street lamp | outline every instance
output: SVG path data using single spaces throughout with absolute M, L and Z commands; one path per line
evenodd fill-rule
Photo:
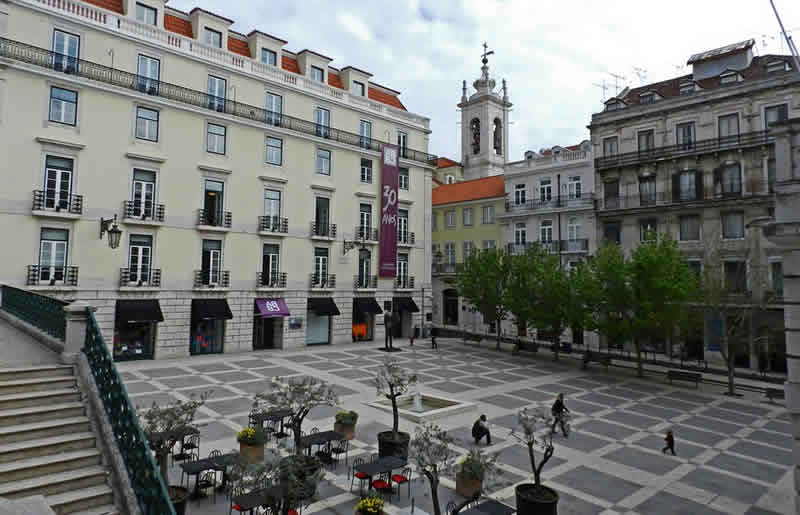
M 108 244 L 111 249 L 115 249 L 118 248 L 120 242 L 122 231 L 118 228 L 117 221 L 117 215 L 115 214 L 113 218 L 105 219 L 101 217 L 100 222 L 100 239 L 102 239 L 105 232 L 108 232 Z

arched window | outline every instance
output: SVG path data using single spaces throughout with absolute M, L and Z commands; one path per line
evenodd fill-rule
M 493 146 L 495 154 L 502 155 L 502 141 L 503 137 L 502 132 L 502 123 L 499 118 L 495 118 L 494 122 L 493 133 Z
M 479 154 L 480 150 L 480 121 L 475 117 L 470 123 L 470 127 L 472 138 L 472 146 L 473 154 Z
M 446 178 L 446 182 L 447 184 L 451 184 L 455 183 L 455 177 L 452 175 L 447 175 Z

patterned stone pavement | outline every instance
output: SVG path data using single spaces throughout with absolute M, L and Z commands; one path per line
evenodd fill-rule
M 499 453 L 502 472 L 487 489 L 491 496 L 514 505 L 513 484 L 532 479 L 526 452 L 510 434 L 518 409 L 540 403 L 550 404 L 558 392 L 563 392 L 573 416 L 570 438 L 556 437 L 556 453 L 543 472 L 545 483 L 560 492 L 559 514 L 624 514 L 761 515 L 794 513 L 791 480 L 790 422 L 785 408 L 756 399 L 734 398 L 680 384 L 670 385 L 658 380 L 638 380 L 626 371 L 582 370 L 573 362 L 553 363 L 549 357 L 522 357 L 466 346 L 454 340 L 442 340 L 437 351 L 418 346 L 413 352 L 403 343 L 404 351 L 391 355 L 412 370 L 418 369 L 423 391 L 474 403 L 476 410 L 436 421 L 457 438 L 457 451 L 462 454 L 472 445 L 468 429 L 480 413 L 486 413 L 493 428 L 493 444 L 488 450 Z M 198 415 L 201 426 L 201 456 L 213 449 L 229 450 L 236 447 L 235 432 L 245 425 L 254 394 L 263 390 L 270 376 L 316 375 L 334 384 L 340 396 L 341 408 L 354 409 L 361 414 L 349 457 L 377 452 L 376 433 L 389 428 L 392 416 L 364 404 L 376 398 L 370 377 L 386 356 L 375 342 L 353 345 L 200 357 L 169 361 L 124 363 L 119 365 L 133 402 L 141 406 L 184 398 L 210 390 L 214 393 Z M 328 473 L 318 501 L 307 508 L 303 513 L 352 514 L 356 496 L 349 493 L 349 474 L 343 464 Z M 337 406 L 312 411 L 303 428 L 331 429 Z M 418 512 L 432 512 L 427 483 L 415 478 L 410 491 Z M 215 504 L 206 499 L 192 503 L 191 514 L 227 513 L 228 503 L 221 496 Z M 411 502 L 404 487 L 386 511 L 393 514 L 408 513 Z M 445 478 L 439 490 L 442 507 L 451 499 L 459 500 L 452 478 Z M 668 428 L 675 432 L 677 456 L 662 455 L 663 437 Z M 403 419 L 401 429 L 412 432 L 414 425 Z

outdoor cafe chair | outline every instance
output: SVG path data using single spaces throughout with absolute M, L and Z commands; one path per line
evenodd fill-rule
M 352 492 L 353 484 L 355 479 L 359 479 L 360 483 L 360 487 L 359 490 L 361 494 L 363 491 L 363 483 L 369 481 L 370 477 L 365 473 L 356 471 L 355 467 L 364 463 L 364 459 L 359 457 L 355 458 L 353 463 L 352 470 L 350 492 Z
M 388 493 L 391 499 L 392 488 L 391 484 L 390 473 L 386 472 L 388 473 L 381 474 L 378 479 L 374 480 L 372 483 L 372 487 L 381 495 Z
M 216 473 L 213 471 L 208 471 L 198 476 L 196 488 L 198 490 L 204 491 L 211 488 L 213 493 L 213 501 L 216 505 Z
M 343 453 L 345 456 L 345 464 L 347 465 L 348 461 L 349 441 L 344 439 L 342 439 L 333 444 L 330 451 L 331 456 L 334 462 L 338 463 L 340 457 Z
M 398 498 L 400 495 L 400 486 L 405 483 L 409 484 L 408 485 L 408 496 L 410 499 L 411 474 L 412 472 L 410 467 L 407 467 L 402 470 L 402 473 L 398 474 L 393 474 L 390 480 L 398 485 Z

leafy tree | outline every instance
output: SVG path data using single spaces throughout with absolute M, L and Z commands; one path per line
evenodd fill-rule
M 500 322 L 506 318 L 508 311 L 504 303 L 506 291 L 510 277 L 511 259 L 502 249 L 486 249 L 472 254 L 466 261 L 462 270 L 456 277 L 457 288 L 462 297 L 477 308 L 487 321 L 494 322 L 496 326 L 497 349 L 500 350 L 501 334 Z
M 399 430 L 399 413 L 397 403 L 397 398 L 408 393 L 412 385 L 416 383 L 418 377 L 414 374 L 409 374 L 407 370 L 399 366 L 396 360 L 390 358 L 386 358 L 383 364 L 377 371 L 374 381 L 378 395 L 384 396 L 391 401 L 392 405 L 393 420 L 392 433 L 393 440 L 398 440 Z
M 438 489 L 441 473 L 449 469 L 453 465 L 456 455 L 450 446 L 454 444 L 454 439 L 438 426 L 430 423 L 424 423 L 417 427 L 415 435 L 410 444 L 410 454 L 416 465 L 417 471 L 425 476 L 428 480 L 430 485 L 432 501 L 434 509 L 434 515 L 441 515 L 438 496 Z
M 535 328 L 532 312 L 532 296 L 535 292 L 536 269 L 541 259 L 541 251 L 534 247 L 530 247 L 525 253 L 517 255 L 509 255 L 509 278 L 504 292 L 503 303 L 507 310 L 511 315 L 518 328 L 523 327 L 530 331 Z

